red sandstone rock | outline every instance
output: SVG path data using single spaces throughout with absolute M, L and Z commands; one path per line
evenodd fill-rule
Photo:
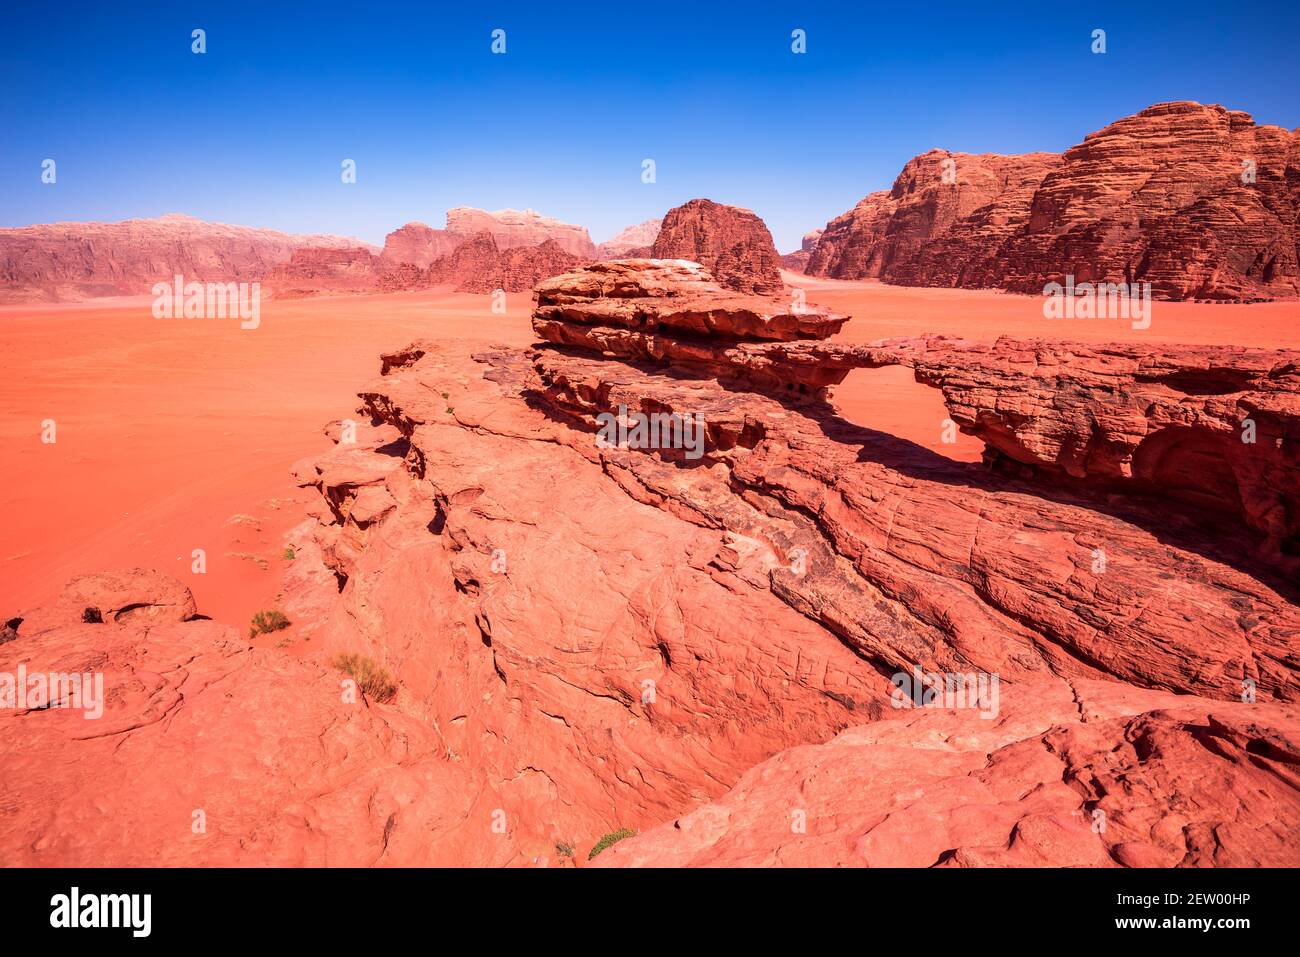
M 341 866 L 523 863 L 513 832 L 494 832 L 492 812 L 504 803 L 490 782 L 473 778 L 466 766 L 451 760 L 436 728 L 362 696 L 346 696 L 339 672 L 248 645 L 234 629 L 208 621 L 106 616 L 104 624 L 65 623 L 39 628 L 37 613 L 21 625 L 18 639 L 0 646 L 0 673 L 102 674 L 102 715 L 90 720 L 76 708 L 0 709 L 0 849 L 8 866 Z M 170 579 L 163 592 L 188 592 Z M 51 761 L 59 770 L 57 787 L 50 784 Z M 60 603 L 84 600 L 84 589 Z
M 929 285 L 998 285 L 990 267 L 1005 239 L 1027 224 L 1034 191 L 1044 177 L 1062 161 L 1053 153 L 1032 153 L 1019 156 L 979 155 L 933 150 L 909 160 L 890 190 L 870 194 L 853 209 L 828 223 L 811 253 L 807 268 L 808 274 L 847 278 L 877 278 L 902 284 Z
M 781 263 L 783 268 L 798 272 L 805 272 L 822 234 L 824 230 L 819 228 L 808 232 L 803 236 L 801 248 L 794 252 L 781 256 Z
M 449 254 L 434 262 L 419 278 L 419 285 L 453 284 L 457 291 L 489 293 L 497 289 L 513 292 L 528 291 L 539 281 L 570 269 L 582 261 L 567 253 L 552 239 L 535 246 L 517 246 L 501 250 L 491 232 L 484 231 L 464 241 Z
M 366 293 L 374 290 L 379 267 L 377 257 L 364 247 L 338 248 L 308 248 L 296 250 L 289 261 L 272 269 L 263 280 L 263 288 L 278 298 L 298 298 L 329 292 L 352 293 Z
M 1300 759 L 1300 715 L 1294 707 L 1206 703 L 1097 681 L 1076 680 L 1070 694 L 1046 695 L 1023 713 L 988 722 L 969 712 L 908 710 L 904 719 L 854 727 L 825 744 L 791 749 L 749 771 L 727 796 L 615 846 L 594 861 L 599 866 L 833 866 L 1226 867 L 1293 866 L 1292 830 L 1300 812 L 1294 767 Z
M 1092 134 L 1062 155 L 978 156 L 932 151 L 909 161 L 890 192 L 870 194 L 851 211 L 829 223 L 808 267 L 811 274 L 848 278 L 876 277 L 900 284 L 1002 288 L 1040 294 L 1044 285 L 1072 274 L 1076 281 L 1149 282 L 1157 298 L 1245 299 L 1300 295 L 1297 231 L 1300 215 L 1297 134 L 1274 126 L 1256 126 L 1249 114 L 1191 102 L 1160 103 Z M 1242 181 L 1249 168 L 1255 181 Z
M 205 222 L 188 216 L 173 214 L 154 219 L 140 219 L 111 223 L 64 223 L 0 229 L 0 303 L 147 294 L 156 281 L 172 282 L 178 273 L 187 281 L 257 281 L 300 248 L 342 249 L 358 245 L 356 240 L 324 235 L 292 235 L 270 230 Z
M 838 332 L 848 318 L 776 299 L 735 294 L 714 283 L 707 271 L 695 263 L 682 260 L 621 260 L 595 264 L 542 282 L 535 289 L 534 331 L 544 340 L 624 357 L 697 368 L 702 373 L 770 391 L 795 388 L 801 395 L 841 381 L 848 369 L 860 364 L 849 350 L 850 364 L 839 361 L 844 348 L 798 340 L 823 340 Z
M 485 231 L 491 233 L 499 249 L 505 250 L 520 246 L 535 246 L 552 239 L 565 252 L 583 259 L 596 258 L 596 249 L 585 228 L 541 215 L 533 210 L 504 209 L 491 212 L 468 207 L 457 207 L 446 211 L 447 232 L 469 237 Z
M 382 252 L 379 258 L 379 267 L 387 273 L 405 265 L 426 269 L 435 261 L 455 249 L 465 238 L 464 234 L 434 229 L 420 222 L 411 222 L 391 232 L 386 236 Z
M 721 291 L 694 262 L 605 262 L 540 286 L 536 319 L 603 339 L 468 354 L 462 343 L 425 340 L 382 356 L 382 376 L 361 390 L 357 437 L 293 468 L 299 482 L 320 492 L 312 522 L 292 531 L 296 554 L 284 601 L 325 661 L 342 651 L 372 657 L 399 685 L 392 705 L 341 699 L 338 673 L 248 644 L 210 621 L 145 622 L 120 614 L 94 626 L 34 612 L 0 648 L 0 666 L 103 671 L 110 692 L 101 725 L 64 710 L 0 712 L 23 729 L 0 737 L 0 855 L 24 865 L 139 863 L 480 864 L 553 862 L 560 842 L 586 852 L 603 833 L 626 826 L 644 833 L 602 853 L 598 863 L 962 865 L 1295 865 L 1300 811 L 1300 618 L 1293 586 L 1243 554 L 1244 533 L 1198 534 L 1198 513 L 1181 505 L 1076 494 L 959 462 L 839 418 L 816 390 L 800 399 L 716 364 L 737 355 L 794 363 L 831 378 L 856 365 L 959 361 L 931 340 L 852 347 L 824 341 L 844 318 L 766 309 L 763 300 Z M 597 416 L 625 411 L 703 416 L 700 452 L 596 442 Z M 900 708 L 889 676 L 912 671 L 998 676 L 999 692 L 968 707 Z M 974 347 L 966 388 L 981 396 L 994 371 L 1036 390 L 1036 367 L 1013 356 L 999 367 Z M 1244 370 L 1265 399 L 1290 395 L 1252 359 L 1205 365 Z M 652 361 L 620 361 L 603 343 L 665 344 Z M 170 589 L 108 586 L 110 607 Z M 54 796 L 39 771 L 52 764 L 71 770 Z M 1187 391 L 1184 359 L 1158 365 Z M 207 834 L 192 832 L 194 809 L 205 811 Z
M 597 259 L 649 258 L 650 254 L 648 250 L 652 247 L 659 233 L 663 220 L 656 218 L 626 228 L 610 240 L 597 245 Z
M 1049 475 L 1067 476 L 1089 486 L 1136 491 L 1189 501 L 1198 508 L 1237 514 L 1266 538 L 1265 552 L 1276 557 L 1300 554 L 1300 464 L 1296 440 L 1300 433 L 1300 352 L 1180 346 L 1089 345 L 1001 339 L 991 345 L 935 337 L 882 343 L 883 361 L 899 360 L 915 368 L 917 380 L 940 388 L 956 425 L 984 440 L 995 458 L 1026 464 Z
M 138 569 L 88 574 L 73 579 L 65 587 L 59 601 L 48 607 L 23 612 L 20 633 L 26 636 L 60 625 L 75 623 L 126 622 L 178 622 L 190 620 L 196 613 L 195 601 L 189 590 L 171 578 L 155 571 Z
M 784 289 L 780 274 L 780 260 L 769 232 L 763 221 L 750 210 L 719 204 L 706 199 L 696 199 L 667 212 L 652 248 L 652 259 L 683 259 L 700 263 L 724 286 L 741 292 L 763 294 L 778 294 Z

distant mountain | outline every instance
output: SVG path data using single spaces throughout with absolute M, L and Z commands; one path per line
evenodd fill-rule
M 179 213 L 151 219 L 134 219 L 117 222 L 69 222 L 0 229 L 0 302 L 22 302 L 76 300 L 107 296 L 148 294 L 154 283 L 182 275 L 189 281 L 257 281 L 274 267 L 289 260 L 296 249 L 315 247 L 338 249 L 363 246 L 358 240 L 332 235 L 295 235 L 268 229 L 208 222 Z
M 662 218 L 654 218 L 626 228 L 609 240 L 597 245 L 597 257 L 606 260 L 611 259 L 636 257 L 638 253 L 648 254 L 658 235 L 663 222 Z
M 848 279 L 875 278 L 902 285 L 1000 288 L 1020 292 L 1041 292 L 1045 284 L 1073 276 L 1076 282 L 1150 282 L 1156 298 L 1233 300 L 1300 296 L 1300 132 L 1256 123 L 1248 113 L 1187 101 L 1158 104 L 1088 135 L 1063 154 L 979 155 L 933 150 L 909 160 L 890 190 L 869 194 L 856 207 L 828 223 L 807 264 L 808 274 Z
M 595 248 L 585 227 L 566 223 L 554 218 L 544 216 L 531 209 L 522 210 L 506 209 L 490 212 L 470 207 L 457 207 L 446 211 L 447 231 L 467 237 L 485 231 L 491 233 L 499 249 L 504 250 L 520 246 L 536 246 L 551 238 L 564 251 L 576 256 L 594 258 Z

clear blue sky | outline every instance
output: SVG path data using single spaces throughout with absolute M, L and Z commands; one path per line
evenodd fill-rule
M 752 208 L 768 222 L 782 251 L 872 190 L 888 187 L 906 159 L 935 146 L 977 153 L 1064 149 L 1108 122 L 1161 100 L 1192 99 L 1247 110 L 1260 122 L 1300 127 L 1300 13 L 1295 3 L 1058 3 L 1042 4 L 807 2 L 714 4 L 660 0 L 590 4 L 260 0 L 256 3 L 45 2 L 5 0 L 0 24 L 0 225 L 157 215 L 170 212 L 298 232 L 335 232 L 380 243 L 386 231 L 413 219 L 440 226 L 448 206 L 527 207 L 588 227 L 597 242 L 696 195 Z M 47 157 L 58 161 L 58 184 L 41 185 L 39 164 Z M 344 158 L 357 160 L 358 184 L 343 186 L 338 171 Z M 1107 29 L 1108 53 L 1089 52 L 1092 29 Z M 490 31 L 507 30 L 507 54 L 491 55 Z M 205 28 L 209 52 L 192 55 L 190 31 Z M 789 51 L 794 27 L 808 31 L 805 56 Z M 642 159 L 658 163 L 655 185 L 640 182 Z

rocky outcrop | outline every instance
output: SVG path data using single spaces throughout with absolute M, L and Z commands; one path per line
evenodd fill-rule
M 25 725 L 0 743 L 0 853 L 23 864 L 116 863 L 152 858 L 167 863 L 565 863 L 620 827 L 643 832 L 600 854 L 599 863 L 948 865 L 1296 865 L 1300 805 L 1300 617 L 1294 584 L 1250 556 L 1246 529 L 1203 530 L 1200 509 L 1172 499 L 1106 496 L 956 461 L 837 416 L 824 391 L 853 367 L 905 362 L 926 376 L 954 345 L 922 340 L 851 347 L 828 340 L 848 318 L 723 289 L 696 262 L 597 262 L 538 285 L 534 327 L 544 341 L 528 351 L 429 338 L 383 356 L 380 376 L 361 390 L 353 428 L 329 427 L 337 446 L 293 467 L 300 484 L 319 493 L 309 520 L 296 530 L 283 608 L 326 662 L 343 653 L 372 659 L 398 686 L 391 704 L 341 699 L 341 675 L 261 649 L 208 621 L 60 621 L 33 634 L 22 614 L 0 664 L 98 661 L 110 686 L 103 727 L 55 710 L 0 715 Z M 74 768 L 71 786 L 42 803 L 36 762 Z M 206 810 L 209 843 L 187 837 L 194 808 Z M 1035 366 L 1006 362 L 1035 395 Z M 983 358 L 964 373 L 982 393 Z M 959 676 L 976 679 L 977 695 L 960 694 Z M 1251 358 L 1252 389 L 1268 392 Z
M 596 255 L 598 259 L 606 260 L 610 259 L 648 257 L 662 225 L 662 218 L 654 218 L 636 225 L 627 227 L 610 240 L 598 244 Z
M 491 212 L 469 207 L 456 207 L 446 212 L 447 232 L 467 237 L 486 231 L 492 235 L 499 249 L 505 250 L 520 246 L 537 246 L 551 239 L 564 251 L 574 256 L 589 260 L 596 257 L 596 249 L 585 227 L 563 222 L 555 218 L 543 216 L 533 210 L 504 209 Z
M 801 248 L 794 252 L 780 256 L 782 268 L 798 272 L 805 272 L 818 243 L 824 230 L 819 228 L 810 231 L 803 236 Z
M 101 622 L 74 621 L 41 609 L 27 612 L 14 640 L 0 644 L 0 676 L 54 673 L 63 679 L 49 702 L 0 687 L 0 847 L 9 866 L 412 866 L 475 860 L 484 864 L 523 863 L 512 833 L 492 834 L 492 814 L 504 800 L 450 759 L 435 727 L 376 702 L 343 684 L 344 674 L 270 649 L 253 648 L 235 628 L 192 617 L 194 604 L 187 589 L 165 576 L 138 572 L 74 582 L 57 605 L 66 610 L 93 600 L 105 613 Z M 51 760 L 59 767 L 58 787 L 50 784 Z M 66 678 L 84 678 L 74 698 Z
M 464 241 L 449 254 L 434 262 L 420 278 L 419 283 L 424 286 L 449 284 L 461 292 L 490 293 L 497 289 L 512 292 L 528 291 L 539 281 L 572 268 L 583 261 L 565 251 L 552 239 L 535 246 L 518 246 L 501 249 L 490 232 L 484 231 Z
M 967 712 L 908 712 L 903 720 L 856 726 L 824 744 L 791 749 L 749 771 L 727 796 L 618 844 L 598 857 L 596 866 L 697 866 L 716 867 L 817 866 L 1234 867 L 1293 866 L 1290 832 L 1300 812 L 1293 768 L 1300 759 L 1300 728 L 1294 709 L 1236 703 L 1189 706 L 1185 698 L 1076 679 L 1073 698 L 1060 693 L 1037 702 L 1034 715 L 989 722 Z
M 994 267 L 1004 243 L 1027 225 L 1034 192 L 1045 176 L 1062 162 L 1058 155 L 1045 153 L 1005 156 L 932 150 L 907 162 L 890 190 L 869 194 L 853 209 L 828 223 L 809 258 L 807 273 L 845 279 L 875 278 L 907 285 L 966 286 L 997 285 Z
M 696 199 L 667 212 L 652 248 L 651 258 L 688 260 L 703 265 L 724 287 L 741 292 L 765 295 L 780 293 L 784 287 L 780 275 L 780 259 L 766 225 L 750 210 L 719 204 L 707 199 Z
M 258 281 L 277 265 L 287 262 L 296 250 L 307 248 L 342 249 L 358 246 L 357 240 L 325 235 L 293 235 L 271 230 L 207 222 L 175 213 L 152 219 L 136 219 L 112 223 L 72 222 L 0 229 L 0 302 L 49 301 L 147 294 L 155 282 L 172 282 L 180 274 L 187 281 Z
M 759 388 L 800 396 L 824 396 L 825 386 L 841 381 L 850 367 L 838 359 L 844 351 L 820 342 L 841 329 L 848 317 L 794 306 L 782 300 L 740 295 L 721 288 L 699 264 L 683 260 L 626 260 L 596 264 L 582 271 L 562 275 L 537 285 L 533 329 L 541 339 L 626 358 L 694 369 L 699 373 L 745 388 Z
M 326 571 L 306 607 L 318 607 L 326 646 L 381 657 L 402 683 L 397 705 L 436 725 L 465 763 L 508 785 L 524 845 L 669 820 L 602 862 L 1149 865 L 1295 862 L 1285 836 L 1300 818 L 1290 766 L 1296 749 L 1298 611 L 1284 586 L 1240 558 L 1242 535 L 1196 536 L 1194 512 L 1174 501 L 1151 508 L 1038 490 L 1034 482 L 958 463 L 838 419 L 814 389 L 794 397 L 780 377 L 753 376 L 728 350 L 837 346 L 822 339 L 845 320 L 816 309 L 789 315 L 719 289 L 696 263 L 617 262 L 594 265 L 540 285 L 534 325 L 548 343 L 527 356 L 503 348 L 465 358 L 452 344 L 426 341 L 384 358 L 384 375 L 360 395 L 375 432 L 298 469 L 323 503 L 312 537 Z M 998 715 L 951 708 L 897 708 L 887 676 L 912 671 L 999 675 Z M 702 415 L 701 452 L 598 441 L 599 416 Z M 889 357 L 861 346 L 840 355 L 864 365 Z M 780 808 L 780 824 L 750 828 L 744 822 Z M 807 810 L 807 830 L 790 829 L 792 809 Z M 718 738 L 721 724 L 747 730 Z
M 1266 555 L 1300 555 L 1300 352 L 1215 347 L 1092 345 L 1000 339 L 991 345 L 936 337 L 883 343 L 873 354 L 914 367 L 917 380 L 941 389 L 954 423 L 986 442 L 988 461 L 1024 468 L 1051 482 L 1066 479 L 1094 488 L 1138 492 L 1187 501 L 1198 508 L 1235 514 L 1264 536 Z
M 379 266 L 383 272 L 392 272 L 404 266 L 412 266 L 425 270 L 436 260 L 450 253 L 466 238 L 465 234 L 433 229 L 421 222 L 411 222 L 387 234 L 379 260 Z
M 811 274 L 847 278 L 876 278 L 909 285 L 987 287 L 1040 294 L 1045 284 L 1073 275 L 1076 281 L 1149 282 L 1157 298 L 1234 300 L 1300 296 L 1297 231 L 1300 214 L 1300 156 L 1297 134 L 1274 126 L 1257 126 L 1248 113 L 1190 102 L 1158 104 L 1090 135 L 1062 155 L 977 156 L 933 150 L 909 162 L 890 191 L 868 195 L 855 209 L 831 221 L 808 266 Z
M 380 271 L 379 259 L 365 247 L 337 248 L 310 248 L 296 250 L 288 262 L 275 267 L 266 276 L 262 283 L 264 290 L 279 298 L 300 298 L 326 293 L 367 293 L 373 291 Z
M 535 246 L 518 246 L 500 250 L 492 234 L 486 231 L 456 242 L 448 253 L 422 268 L 414 262 L 399 262 L 394 257 L 374 256 L 365 249 L 325 250 L 306 250 L 296 253 L 290 262 L 273 270 L 263 285 L 278 298 L 304 297 L 326 292 L 345 293 L 397 292 L 450 285 L 457 292 L 490 293 L 499 288 L 508 292 L 525 292 L 542 280 L 570 269 L 584 261 L 563 251 L 552 239 Z M 402 254 L 419 258 L 414 251 Z

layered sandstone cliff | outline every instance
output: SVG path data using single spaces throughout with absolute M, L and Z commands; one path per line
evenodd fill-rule
M 297 298 L 317 295 L 323 293 L 367 293 L 374 290 L 380 268 L 378 258 L 366 247 L 347 247 L 343 248 L 309 248 L 296 250 L 288 261 L 271 269 L 262 280 L 262 289 L 278 298 Z
M 508 249 L 520 246 L 535 246 L 552 239 L 564 252 L 586 259 L 595 258 L 596 250 L 585 227 L 563 222 L 552 217 L 546 217 L 533 210 L 504 209 L 491 212 L 469 207 L 456 207 L 446 212 L 447 232 L 469 237 L 485 231 L 491 233 L 499 249 Z
M 327 235 L 294 235 L 266 229 L 207 222 L 177 213 L 153 219 L 137 219 L 111 223 L 75 222 L 0 229 L 0 302 L 72 300 L 111 296 L 147 294 L 155 282 L 171 282 L 177 274 L 189 281 L 258 281 L 276 266 L 288 261 L 296 250 L 307 248 L 344 249 L 358 246 L 357 240 Z
M 387 234 L 379 260 L 380 269 L 387 272 L 406 265 L 426 269 L 436 260 L 452 252 L 467 237 L 460 233 L 434 229 L 420 222 L 411 222 Z
M 1277 126 L 1257 125 L 1248 113 L 1191 102 L 1161 103 L 1107 126 L 1060 155 L 1040 153 L 1017 156 L 973 155 L 934 150 L 910 160 L 890 191 L 868 195 L 854 209 L 830 222 L 807 268 L 811 274 L 845 278 L 878 278 L 898 284 L 997 288 L 1041 293 L 1044 284 L 1073 275 L 1077 281 L 1149 282 L 1157 298 L 1236 300 L 1300 296 L 1297 225 L 1300 215 L 1300 136 Z
M 448 253 L 436 259 L 425 270 L 410 264 L 385 271 L 379 278 L 379 288 L 385 290 L 413 289 L 448 286 L 459 292 L 490 293 L 498 289 L 508 292 L 526 292 L 541 280 L 563 272 L 585 261 L 567 252 L 551 239 L 534 246 L 499 247 L 493 234 L 485 230 L 460 242 Z

